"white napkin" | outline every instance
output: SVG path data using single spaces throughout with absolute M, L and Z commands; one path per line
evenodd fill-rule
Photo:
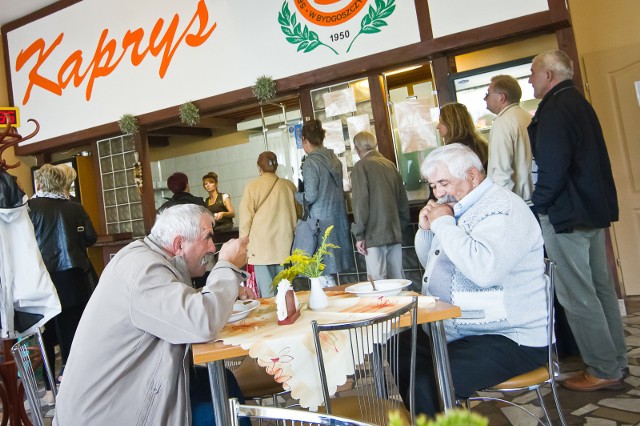
M 276 299 L 275 297 L 276 305 L 277 318 L 281 321 L 287 318 L 288 313 L 286 303 L 285 296 L 292 287 L 289 280 L 283 279 L 278 285 Z M 296 295 L 294 291 L 294 299 L 296 310 L 300 309 L 299 308 L 299 304 Z

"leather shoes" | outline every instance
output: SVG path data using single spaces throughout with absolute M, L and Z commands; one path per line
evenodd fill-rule
M 591 375 L 585 371 L 565 380 L 562 382 L 562 386 L 570 390 L 587 392 L 601 390 L 624 390 L 625 384 L 622 378 L 616 379 L 602 379 Z

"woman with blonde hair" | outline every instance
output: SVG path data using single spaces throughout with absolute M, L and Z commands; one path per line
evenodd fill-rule
M 487 170 L 488 158 L 488 143 L 480 134 L 476 128 L 473 119 L 464 104 L 453 102 L 445 105 L 441 107 L 439 121 L 437 128 L 445 145 L 453 143 L 460 143 L 469 147 L 477 154 L 480 159 L 485 170 Z
M 88 274 L 92 267 L 86 253 L 86 248 L 96 243 L 97 235 L 88 215 L 80 203 L 70 201 L 64 190 L 68 181 L 67 176 L 61 168 L 46 163 L 36 172 L 37 192 L 29 202 L 29 215 L 34 228 L 36 239 L 45 265 L 57 290 L 62 309 L 61 313 L 48 322 L 44 335 L 46 352 L 50 360 L 54 355 L 53 349 L 56 339 L 60 345 L 62 364 L 64 368 L 78 324 L 91 293 L 91 285 Z M 47 381 L 47 389 L 51 385 Z

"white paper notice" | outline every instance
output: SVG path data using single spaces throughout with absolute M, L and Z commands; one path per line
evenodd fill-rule
M 411 99 L 394 105 L 396 118 L 398 125 L 398 132 L 403 153 L 408 153 L 437 147 L 437 141 L 435 133 L 434 119 L 431 113 L 432 101 L 429 99 Z
M 325 105 L 325 112 L 327 116 L 336 116 L 356 111 L 356 106 L 354 93 L 352 88 L 348 88 L 343 90 L 333 92 L 325 93 L 323 97 Z
M 362 131 L 370 131 L 370 119 L 368 114 L 363 114 L 354 116 L 347 117 L 347 123 L 349 138 L 352 142 L 355 135 Z
M 339 154 L 345 152 L 346 148 L 344 140 L 343 131 L 342 120 L 334 120 L 327 122 L 323 122 L 322 125 L 326 133 L 325 132 L 324 146 L 328 148 L 333 150 L 335 154 Z

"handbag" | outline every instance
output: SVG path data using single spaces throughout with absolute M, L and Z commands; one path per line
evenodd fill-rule
M 320 230 L 320 220 L 311 218 L 307 201 L 303 198 L 303 217 L 297 221 L 291 249 L 291 254 L 296 248 L 305 251 L 308 255 L 312 256 L 315 252 L 319 244 Z

